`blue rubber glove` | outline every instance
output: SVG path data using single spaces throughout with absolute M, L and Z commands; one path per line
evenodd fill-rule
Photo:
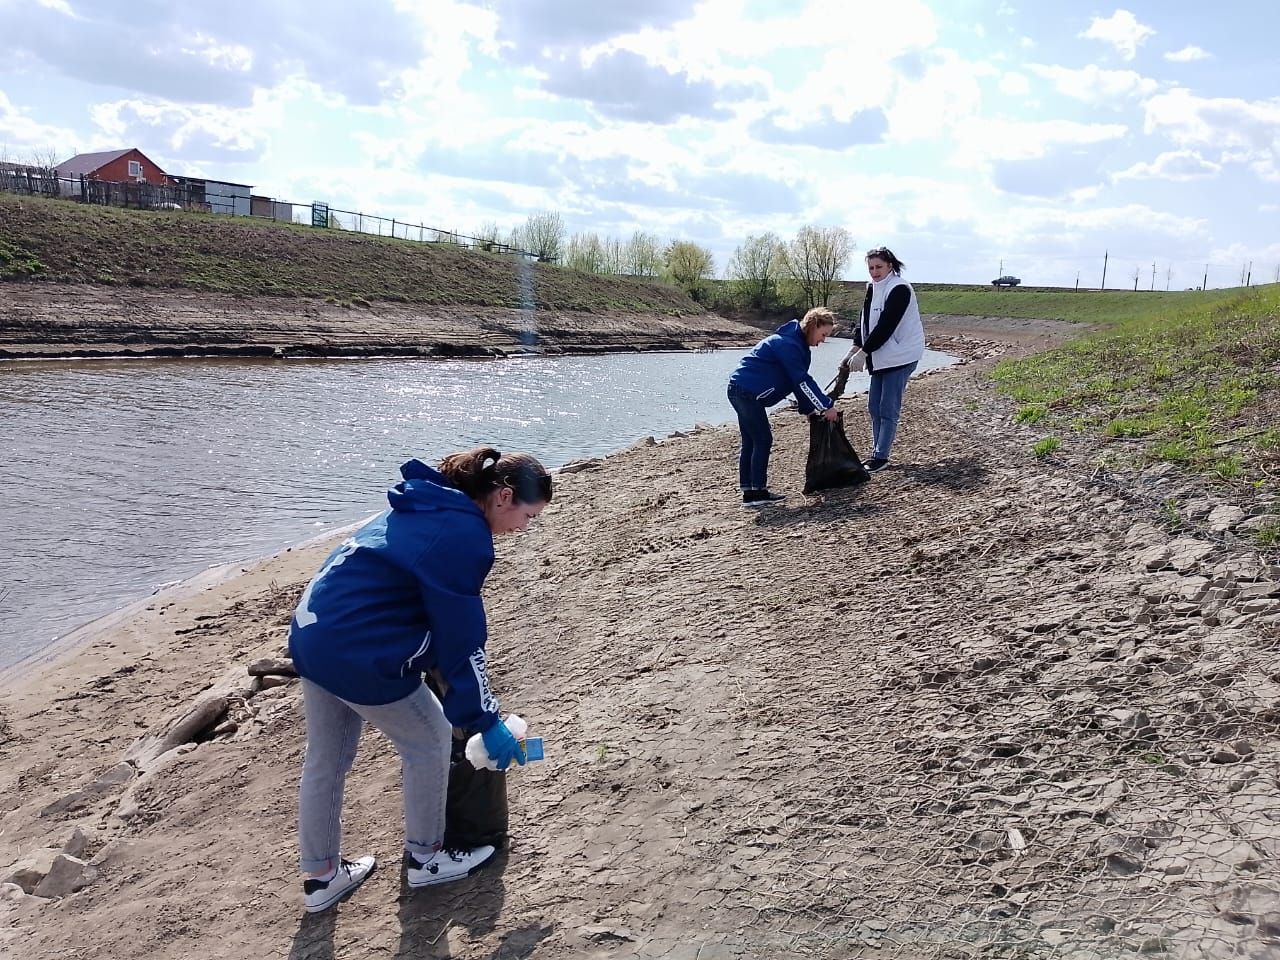
M 506 770 L 514 759 L 520 766 L 528 762 L 523 748 L 504 722 L 499 721 L 482 733 L 482 739 L 487 752 L 496 765 L 498 770 Z

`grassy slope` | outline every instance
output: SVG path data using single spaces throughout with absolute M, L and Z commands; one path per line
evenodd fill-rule
M 624 311 L 677 315 L 699 314 L 704 310 L 679 291 L 661 284 L 587 275 L 542 264 L 451 247 L 263 221 L 184 212 L 126 210 L 0 193 L 0 279 L 186 288 L 227 294 L 312 297 L 350 304 L 378 300 L 431 304 L 520 307 L 530 299 L 538 308 L 595 312 Z
M 1238 294 L 1235 290 L 1160 292 L 1111 290 L 1103 291 L 1079 291 L 1043 288 L 999 290 L 989 287 L 967 287 L 919 284 L 917 288 L 922 311 L 928 314 L 1056 319 L 1084 323 L 1114 323 L 1120 320 L 1135 321 L 1156 321 L 1175 313 L 1228 301 Z
M 995 372 L 999 386 L 1020 403 L 1019 421 L 1042 426 L 1046 434 L 1036 447 L 1037 454 L 1049 455 L 1071 431 L 1094 432 L 1115 443 L 1115 449 L 1151 461 L 1167 461 L 1209 473 L 1238 488 L 1252 486 L 1273 491 L 1280 472 L 1280 285 L 1176 295 L 1161 310 L 1141 301 L 1162 295 L 1115 297 L 1116 311 L 1101 316 L 1093 331 L 1054 351 L 1000 365 Z M 1259 541 L 1272 546 L 1280 542 L 1280 518 L 1259 533 Z M 1049 302 L 1041 316 L 1072 316 Z M 1080 294 L 1059 294 L 1061 300 L 1071 300 Z

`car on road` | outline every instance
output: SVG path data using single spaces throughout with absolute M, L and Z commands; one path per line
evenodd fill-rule
M 1020 278 L 1010 275 L 1004 275 L 992 281 L 992 285 L 998 288 L 1002 286 L 1014 287 L 1020 284 Z

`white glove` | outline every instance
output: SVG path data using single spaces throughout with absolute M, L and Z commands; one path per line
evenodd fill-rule
M 854 348 L 844 359 L 841 364 L 851 371 L 858 372 L 865 370 L 866 364 L 866 356 L 860 348 Z

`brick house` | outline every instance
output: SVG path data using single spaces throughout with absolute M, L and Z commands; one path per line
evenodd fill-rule
M 110 182 L 127 183 L 148 183 L 159 186 L 168 184 L 168 176 L 156 163 L 136 148 L 128 148 L 119 150 L 79 154 L 59 164 L 56 169 L 59 177 L 66 179 L 77 179 L 81 177 Z

